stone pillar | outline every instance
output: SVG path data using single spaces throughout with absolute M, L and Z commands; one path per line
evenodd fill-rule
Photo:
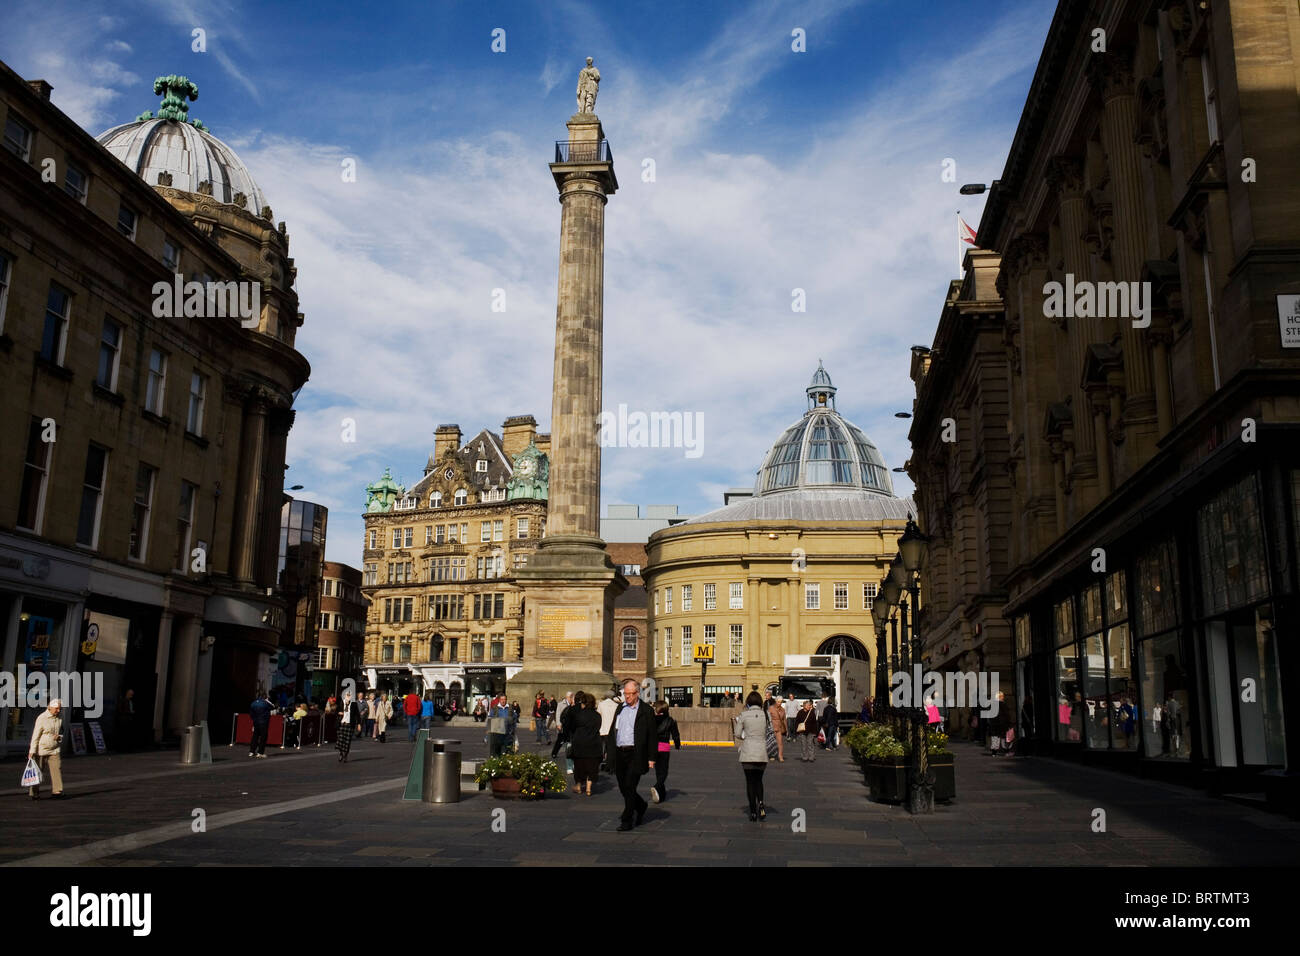
M 153 713 L 153 742 L 160 742 L 165 732 L 164 719 L 170 688 L 167 681 L 171 656 L 173 613 L 168 610 L 162 610 L 158 633 L 157 650 L 155 667 L 156 677 Z
M 1138 108 L 1133 75 L 1126 58 L 1112 53 L 1097 56 L 1094 78 L 1104 103 L 1101 121 L 1101 137 L 1110 176 L 1110 191 L 1113 198 L 1114 226 L 1112 261 L 1116 281 L 1133 282 L 1141 281 L 1145 252 L 1144 236 L 1147 219 L 1145 212 L 1141 149 L 1134 139 L 1138 126 Z M 1117 321 L 1123 351 L 1124 383 L 1127 399 L 1124 424 L 1126 437 L 1140 436 L 1142 445 L 1153 436 L 1155 408 L 1148 343 L 1145 330 L 1134 328 L 1130 316 Z M 1146 457 L 1141 445 L 1130 445 L 1126 453 L 1135 464 Z
M 255 391 L 244 409 L 242 430 L 243 439 L 240 458 L 239 497 L 236 503 L 236 531 L 237 545 L 233 565 L 236 579 L 242 583 L 253 584 L 256 572 L 258 540 L 265 468 L 268 406 L 263 397 Z
M 195 719 L 196 686 L 198 673 L 198 661 L 201 620 L 193 615 L 178 619 L 179 631 L 175 637 L 173 650 L 174 658 L 171 669 L 172 678 L 168 731 L 178 735 L 183 728 L 192 724 Z
M 1082 501 L 1078 514 L 1088 510 L 1096 503 L 1095 477 L 1097 468 L 1095 439 L 1089 418 L 1088 402 L 1081 383 L 1086 351 L 1089 345 L 1100 340 L 1100 331 L 1094 317 L 1073 317 L 1066 320 L 1069 344 L 1069 380 L 1060 384 L 1072 398 L 1072 416 L 1077 424 L 1074 433 L 1076 444 L 1073 475 L 1066 475 L 1080 490 Z M 1081 166 L 1077 160 L 1061 156 L 1049 161 L 1047 180 L 1059 195 L 1060 235 L 1065 271 L 1078 281 L 1091 278 L 1089 256 L 1084 238 L 1087 222 Z

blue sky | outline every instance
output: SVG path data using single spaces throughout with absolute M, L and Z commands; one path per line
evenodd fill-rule
M 286 481 L 330 509 L 328 558 L 359 565 L 365 485 L 387 468 L 408 484 L 420 478 L 438 423 L 457 422 L 467 435 L 528 412 L 548 431 L 560 210 L 547 164 L 572 112 L 577 73 L 589 55 L 603 74 L 597 108 L 613 150 L 621 187 L 606 207 L 604 407 L 704 414 L 703 454 L 688 459 L 682 449 L 612 448 L 603 451 L 602 502 L 669 503 L 695 514 L 720 506 L 722 489 L 750 483 L 765 450 L 804 411 L 804 388 L 821 358 L 839 388 L 839 410 L 871 435 L 892 468 L 908 458 L 907 424 L 892 413 L 910 409 L 909 346 L 929 343 L 957 260 L 954 212 L 977 226 L 984 197 L 959 197 L 956 185 L 999 177 L 1054 8 L 1051 2 L 961 2 L 511 3 L 249 3 L 221 0 L 10 1 L 0 57 L 21 75 L 53 83 L 53 102 L 93 134 L 158 106 L 151 80 L 169 72 L 189 75 L 201 91 L 190 112 L 239 153 L 289 231 L 305 322 L 297 342 L 314 371 L 298 398 Z M 957 162 L 957 184 L 940 180 L 945 157 Z M 342 419 L 356 420 L 356 442 L 342 442 Z M 191 51 L 195 27 L 206 30 L 207 52 Z M 493 289 L 505 289 L 506 312 L 491 311 Z M 342 182 L 341 163 L 356 160 L 356 182 Z M 806 292 L 806 313 L 791 312 L 796 287 Z M 805 30 L 807 52 L 791 50 L 795 28 Z M 496 28 L 505 30 L 505 53 L 490 50 Z M 655 180 L 641 180 L 646 158 L 654 160 Z M 899 495 L 912 492 L 906 476 L 894 475 Z

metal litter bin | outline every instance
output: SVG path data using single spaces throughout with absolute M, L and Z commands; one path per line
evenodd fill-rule
M 422 798 L 424 802 L 435 803 L 459 802 L 461 790 L 461 773 L 462 753 L 457 749 L 450 749 L 460 745 L 460 740 L 436 739 L 428 738 L 425 742 L 425 751 L 422 786 Z
M 181 744 L 181 763 L 186 764 L 198 764 L 201 758 L 202 748 L 202 726 L 191 726 L 185 728 L 182 733 Z

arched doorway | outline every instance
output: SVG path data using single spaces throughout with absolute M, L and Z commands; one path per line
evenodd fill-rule
M 830 654 L 852 659 L 870 661 L 870 655 L 865 645 L 857 639 L 849 635 L 835 635 L 823 641 L 818 647 L 816 651 L 818 655 Z

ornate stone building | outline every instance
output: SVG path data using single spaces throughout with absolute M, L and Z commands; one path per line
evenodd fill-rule
M 1286 716 L 1300 712 L 1294 635 L 1300 634 L 1297 570 L 1300 565 L 1300 358 L 1300 192 L 1299 9 L 1272 0 L 1127 2 L 1059 5 L 1001 181 L 995 182 L 978 233 L 979 244 L 1001 254 L 996 290 L 1003 314 L 988 289 L 989 257 L 972 255 L 973 274 L 945 310 L 933 353 L 913 365 L 919 392 L 912 467 L 926 529 L 946 528 L 945 502 L 968 479 L 988 489 L 985 499 L 966 498 L 963 520 L 985 529 L 987 557 L 961 554 L 967 580 L 948 601 L 933 601 L 923 621 L 932 642 L 949 640 L 943 622 L 980 589 L 968 576 L 985 559 L 990 600 L 1003 590 L 1013 638 L 997 659 L 1012 655 L 1018 698 L 1032 697 L 1034 736 L 1053 751 L 1176 776 L 1220 788 L 1283 791 L 1295 776 L 1261 771 L 1294 770 L 1300 753 L 1300 730 Z M 972 381 L 989 408 L 968 413 L 946 390 Z M 935 443 L 946 409 L 959 420 L 956 448 Z M 998 330 L 1006 352 L 1003 365 L 992 347 Z M 1004 431 L 995 428 L 1002 400 L 1007 408 Z
M 284 620 L 284 604 L 275 592 L 286 436 L 293 421 L 292 398 L 308 377 L 309 365 L 293 346 L 300 325 L 288 239 L 248 171 L 229 147 L 187 118 L 185 100 L 198 92 L 184 77 L 161 77 L 154 89 L 165 94 L 161 111 L 92 137 L 50 103 L 50 85 L 22 79 L 0 64 L 0 98 L 5 148 L 0 151 L 0 406 L 7 412 L 0 421 L 0 669 L 103 670 L 108 701 L 103 721 L 111 746 L 117 699 L 131 688 L 141 744 L 207 718 L 220 741 L 234 711 L 246 708 L 276 653 Z M 195 308 L 161 318 L 156 284 L 172 285 L 178 273 L 183 281 L 228 282 L 252 303 L 247 320 L 195 298 Z M 33 713 L 16 709 L 0 715 L 8 741 L 23 740 Z
M 341 563 L 325 561 L 323 567 L 320 591 L 320 617 L 318 631 L 318 645 L 314 651 L 311 676 L 313 697 L 326 698 L 341 692 L 341 681 L 350 678 L 359 681 L 364 655 L 364 639 L 367 617 L 367 605 L 361 589 L 362 575 L 360 570 Z
M 387 473 L 368 488 L 361 590 L 370 603 L 366 628 L 364 668 L 370 687 L 401 692 L 430 690 L 439 701 L 472 704 L 474 698 L 504 692 L 506 681 L 521 668 L 524 604 L 515 574 L 527 564 L 546 528 L 550 435 L 537 433 L 535 419 L 530 415 L 507 418 L 500 435 L 485 429 L 465 443 L 458 425 L 440 425 L 422 479 L 406 490 Z
M 912 503 L 894 496 L 888 468 L 868 436 L 836 412 L 836 388 L 820 366 L 806 390 L 807 409 L 801 418 L 784 431 L 763 459 L 751 493 L 728 493 L 726 506 L 655 533 L 649 538 L 645 584 L 649 597 L 652 666 L 659 692 L 677 705 L 700 704 L 700 665 L 693 662 L 693 644 L 714 644 L 714 663 L 709 669 L 702 695 L 716 705 L 724 693 L 747 693 L 754 684 L 762 688 L 781 675 L 786 654 L 836 653 L 871 661 L 873 686 L 878 647 L 870 607 L 895 555 Z

